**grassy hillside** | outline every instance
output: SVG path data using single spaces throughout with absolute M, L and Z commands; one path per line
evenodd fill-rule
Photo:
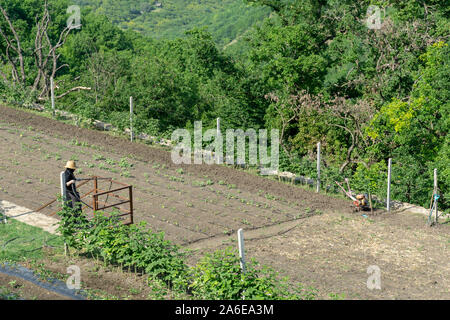
M 157 1 L 147 0 L 81 0 L 79 4 L 93 7 L 98 13 L 105 14 L 116 24 L 122 28 L 135 30 L 152 36 L 156 38 L 167 38 L 171 39 L 182 36 L 186 30 L 200 26 L 207 26 L 218 44 L 225 45 L 243 33 L 256 22 L 260 21 L 269 15 L 270 9 L 252 6 L 247 4 L 242 0 L 161 0 Z

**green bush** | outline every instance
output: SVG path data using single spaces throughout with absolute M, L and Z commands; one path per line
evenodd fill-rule
M 99 258 L 110 264 L 117 265 L 134 270 L 142 271 L 151 276 L 159 278 L 171 283 L 178 283 L 179 278 L 184 276 L 186 268 L 178 247 L 165 240 L 163 233 L 154 233 L 150 230 L 147 230 L 144 222 L 137 225 L 123 225 L 117 216 L 117 211 L 107 215 L 101 212 L 97 212 L 92 220 L 88 221 L 84 215 L 76 217 L 70 208 L 64 208 L 59 214 L 62 219 L 59 229 L 68 245 L 81 250 L 94 257 Z
M 63 206 L 63 208 L 57 213 L 61 219 L 57 231 L 61 233 L 65 243 L 69 246 L 77 249 L 81 249 L 84 245 L 82 241 L 80 244 L 78 237 L 78 233 L 88 228 L 89 228 L 89 222 L 84 215 L 77 215 L 75 211 L 71 208 L 67 206 Z
M 29 108 L 34 104 L 37 99 L 36 92 L 32 92 L 29 88 L 22 84 L 10 85 L 0 80 L 0 101 L 27 108 Z
M 352 189 L 361 192 L 361 193 L 365 192 L 377 195 L 382 198 L 383 198 L 386 192 L 387 186 L 387 164 L 383 162 L 373 163 L 370 167 L 366 167 L 363 163 L 359 163 L 356 169 L 355 173 L 352 178 Z
M 246 272 L 242 273 L 240 266 L 240 259 L 236 251 L 230 248 L 223 250 L 219 250 L 211 254 L 206 254 L 192 270 L 193 271 L 189 287 L 195 297 L 199 299 L 222 300 L 252 300 L 305 299 L 311 299 L 315 297 L 314 291 L 306 292 L 300 287 L 293 291 L 289 291 L 287 278 L 281 278 L 271 269 L 267 267 L 260 267 L 256 261 L 252 260 L 246 267 Z

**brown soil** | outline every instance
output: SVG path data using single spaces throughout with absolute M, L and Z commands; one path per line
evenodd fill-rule
M 118 267 L 104 266 L 102 262 L 88 257 L 74 255 L 66 256 L 53 250 L 47 250 L 44 258 L 38 261 L 38 264 L 43 265 L 46 272 L 49 272 L 62 278 L 70 276 L 66 271 L 68 266 L 77 265 L 80 269 L 81 285 L 81 289 L 88 300 L 101 300 L 105 299 L 112 300 L 154 300 L 187 299 L 184 295 L 173 293 L 165 284 L 133 272 L 133 270 L 122 270 Z M 24 266 L 33 270 L 33 265 L 25 264 Z
M 235 232 L 241 227 L 249 230 L 275 225 L 300 218 L 318 210 L 322 212 L 349 210 L 348 202 L 312 192 L 225 166 L 209 165 L 182 165 L 183 175 L 176 171 L 181 167 L 172 164 L 168 151 L 138 143 L 131 143 L 125 139 L 97 131 L 75 127 L 30 113 L 5 107 L 0 107 L 3 117 L 0 136 L 5 142 L 0 146 L 2 167 L 0 184 L 6 186 L 4 199 L 34 209 L 54 198 L 59 193 L 59 173 L 63 168 L 66 160 L 75 156 L 79 167 L 84 171 L 77 176 L 96 175 L 109 177 L 133 185 L 135 221 L 147 221 L 156 231 L 164 231 L 170 239 L 180 243 L 187 243 Z M 117 163 L 124 157 L 133 157 L 133 169 L 121 169 Z M 104 181 L 100 188 L 108 190 L 110 184 Z M 86 146 L 73 145 L 71 141 L 90 144 Z M 87 187 L 79 189 L 80 193 L 88 191 Z M 108 164 L 108 160 L 116 161 L 114 165 Z M 130 177 L 122 176 L 128 170 Z M 105 160 L 96 161 L 101 155 Z
M 449 262 L 450 224 L 444 224 L 434 228 L 425 227 L 424 217 L 405 212 L 379 215 L 367 218 L 350 211 L 350 201 L 332 197 L 225 166 L 209 165 L 174 165 L 167 150 L 138 143 L 130 143 L 127 139 L 92 130 L 79 128 L 27 112 L 0 106 L 2 117 L 0 123 L 0 198 L 33 209 L 54 198 L 59 193 L 59 174 L 68 158 L 75 157 L 82 173 L 78 171 L 77 176 L 99 175 L 132 184 L 135 203 L 135 222 L 146 221 L 154 230 L 164 231 L 168 239 L 198 250 L 198 254 L 230 245 L 236 246 L 235 231 L 242 227 L 245 231 L 247 256 L 255 258 L 290 276 L 292 280 L 319 288 L 322 298 L 329 298 L 328 293 L 345 293 L 346 298 L 380 299 L 403 298 L 410 299 L 449 298 Z M 369 265 L 377 265 L 381 268 L 382 290 L 370 291 L 366 286 Z M 125 156 L 134 167 L 124 170 L 117 164 Z M 194 255 L 190 263 L 194 263 L 198 255 Z M 102 188 L 108 188 L 108 182 Z
M 319 297 L 323 299 L 331 299 L 330 293 L 343 294 L 345 299 L 450 299 L 450 229 L 448 224 L 431 228 L 425 225 L 426 218 L 420 215 L 403 212 L 370 217 L 366 218 L 357 213 L 332 213 L 319 215 L 293 222 L 285 228 L 290 231 L 280 234 L 279 230 L 268 230 L 264 233 L 246 232 L 245 241 L 247 256 L 257 259 L 260 263 L 269 265 L 283 274 L 289 276 L 292 282 L 300 283 L 307 287 L 311 286 L 319 290 Z M 211 251 L 231 245 L 236 246 L 236 237 L 228 237 L 214 243 L 195 243 L 189 247 L 200 250 L 199 254 L 205 251 Z M 381 290 L 368 290 L 367 285 L 368 276 L 367 268 L 373 265 L 379 266 L 381 274 Z
M 54 293 L 38 286 L 32 283 L 17 277 L 10 276 L 0 273 L 0 292 L 16 299 L 33 300 L 70 300 L 68 297 Z

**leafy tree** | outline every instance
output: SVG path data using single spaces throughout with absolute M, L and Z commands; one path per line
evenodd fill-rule
M 449 144 L 447 135 L 449 126 L 449 73 L 448 52 L 449 8 L 444 0 L 407 1 L 391 0 L 376 1 L 300 0 L 248 0 L 202 1 L 166 0 L 161 8 L 145 0 L 121 1 L 82 0 L 82 28 L 65 33 L 68 1 L 48 0 L 48 10 L 37 0 L 5 0 L 1 2 L 0 27 L 0 99 L 25 106 L 40 103 L 48 104 L 49 78 L 55 76 L 57 106 L 87 117 L 108 121 L 121 128 L 129 126 L 129 97 L 134 96 L 136 130 L 154 135 L 169 135 L 176 128 L 192 128 L 194 120 L 202 120 L 204 129 L 213 128 L 217 117 L 222 117 L 222 128 L 277 128 L 281 131 L 282 168 L 313 177 L 315 173 L 313 162 L 316 142 L 322 142 L 325 179 L 333 185 L 333 179 L 352 178 L 361 190 L 382 193 L 387 158 L 394 158 L 392 198 L 428 206 L 431 195 L 433 168 L 439 169 L 440 207 L 449 210 Z M 377 4 L 381 10 L 381 29 L 367 28 L 367 7 Z M 50 41 L 36 47 L 36 34 L 47 34 Z M 50 61 L 55 63 L 39 63 L 39 54 L 51 54 Z M 48 27 L 39 27 L 48 19 Z

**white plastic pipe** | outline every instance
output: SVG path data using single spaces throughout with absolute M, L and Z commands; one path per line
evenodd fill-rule
M 66 187 L 67 189 L 65 178 L 64 172 L 63 170 L 60 174 L 61 190 L 61 197 L 63 202 L 66 201 L 65 197 L 66 191 Z
M 320 178 L 321 178 L 320 175 L 321 174 L 320 172 L 321 154 L 321 144 L 322 143 L 318 142 L 317 147 L 317 185 L 316 192 L 319 193 L 320 191 L 320 183 L 321 185 Z
M 387 189 L 387 210 L 389 213 L 390 209 L 390 198 L 391 180 L 391 172 L 392 162 L 392 158 L 389 158 L 388 163 L 388 172 Z
M 221 136 L 220 119 L 218 116 L 217 121 L 217 130 L 216 135 L 217 135 L 216 139 L 219 139 L 220 135 Z M 216 164 L 220 164 L 221 162 L 221 158 L 220 160 L 221 154 L 220 152 L 219 154 L 219 150 L 215 150 L 216 162 Z
M 239 229 L 237 233 L 238 233 L 238 241 L 240 260 L 240 264 L 242 272 L 244 273 L 246 272 L 245 257 L 244 240 L 243 229 Z
M 437 174 L 437 170 L 435 167 L 434 172 L 434 183 L 433 198 L 434 201 L 434 194 L 435 196 L 438 192 L 438 183 Z M 435 208 L 435 223 L 439 222 L 438 221 L 438 202 L 436 199 Z
M 132 143 L 133 141 L 133 98 L 134 97 L 130 96 L 130 129 L 131 133 L 130 131 L 130 137 Z

